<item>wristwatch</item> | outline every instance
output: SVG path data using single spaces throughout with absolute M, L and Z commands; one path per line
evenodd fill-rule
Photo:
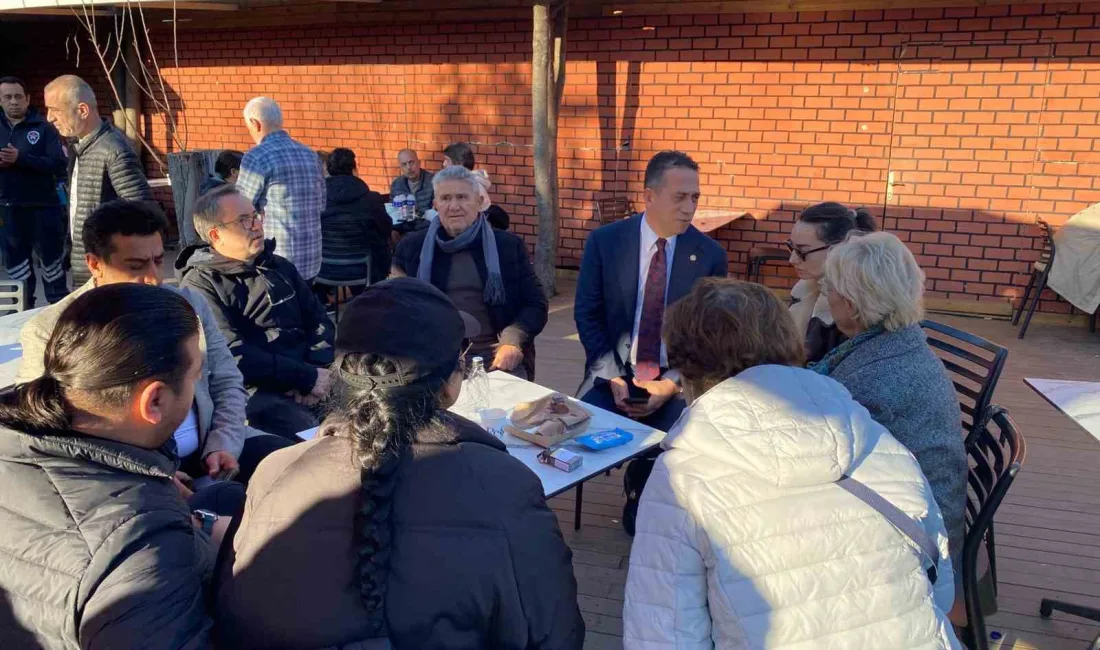
M 217 514 L 208 510 L 201 509 L 197 509 L 192 512 L 193 516 L 200 521 L 202 531 L 208 535 L 212 535 L 214 523 L 219 520 L 220 516 Z

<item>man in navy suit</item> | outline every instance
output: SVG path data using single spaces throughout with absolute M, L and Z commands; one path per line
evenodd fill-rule
M 645 212 L 599 228 L 589 236 L 585 249 L 575 299 L 574 314 L 579 336 L 586 353 L 586 374 L 578 392 L 586 403 L 622 414 L 665 432 L 675 423 L 686 404 L 680 395 L 679 372 L 668 368 L 667 355 L 661 336 L 665 307 L 685 296 L 700 277 L 727 275 L 727 254 L 720 245 L 691 225 L 700 197 L 698 165 L 687 155 L 677 151 L 663 151 L 654 156 L 647 165 L 645 176 Z

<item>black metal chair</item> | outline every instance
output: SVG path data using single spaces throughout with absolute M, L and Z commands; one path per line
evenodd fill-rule
M 791 255 L 790 251 L 783 247 L 763 245 L 752 246 L 749 252 L 749 259 L 747 267 L 746 279 L 751 282 L 759 283 L 762 275 L 762 269 L 764 265 L 770 261 L 788 261 Z
M 964 642 L 970 650 L 988 650 L 988 643 L 985 616 L 979 591 L 979 555 L 984 545 L 994 597 L 997 593 L 997 584 L 994 527 L 994 515 L 1025 461 L 1027 444 L 1007 411 L 1001 406 L 991 405 L 988 421 L 973 437 L 973 443 L 968 449 L 969 472 L 966 511 L 966 531 L 961 563 L 963 594 L 967 618 L 967 627 L 963 629 Z
M 1018 339 L 1023 339 L 1039 302 L 1042 291 L 1046 288 L 1049 275 L 1054 263 L 1056 248 L 1053 238 L 1053 229 L 1045 220 L 1037 219 L 1044 241 L 1044 248 L 1039 260 L 1033 263 L 1032 272 L 1019 306 L 1013 313 L 1012 324 L 1017 325 L 1024 310 L 1029 309 L 1018 333 Z M 1093 311 L 1089 316 L 1089 333 L 1096 333 L 1097 312 Z M 1029 297 L 1032 297 L 1030 309 L 1027 304 Z
M 350 301 L 354 288 L 360 287 L 364 288 L 372 284 L 370 277 L 344 281 L 328 279 L 318 276 L 312 281 L 317 285 L 323 286 L 329 289 L 335 289 L 333 299 L 334 310 L 333 319 L 334 326 L 338 329 L 339 325 L 339 311 L 341 303 Z M 371 257 L 368 255 L 365 259 L 368 270 L 370 267 L 370 263 Z M 344 289 L 350 289 L 346 293 Z
M 1052 227 L 1045 221 L 1039 218 L 1037 222 L 1044 240 L 1044 249 L 1040 255 L 1040 259 L 1033 263 L 1032 272 L 1022 298 L 1018 309 L 1013 312 L 1012 325 L 1017 325 L 1024 310 L 1028 308 L 1028 313 L 1019 329 L 1018 338 L 1023 340 L 1042 293 L 1046 287 L 1049 274 L 1053 264 L 1056 252 Z M 1095 317 L 1090 321 L 1090 331 L 1095 331 Z M 1029 309 L 1027 303 L 1034 289 L 1034 295 Z
M 940 358 L 951 377 L 958 396 L 962 413 L 962 427 L 968 449 L 977 432 L 981 432 L 989 415 L 990 403 L 1008 354 L 1007 349 L 983 338 L 931 320 L 924 320 L 921 324 L 928 338 L 928 343 Z
M 1100 622 L 1100 609 L 1070 603 L 1054 599 L 1042 598 L 1040 606 L 1040 615 L 1044 618 L 1048 618 L 1052 615 L 1053 611 L 1060 611 L 1096 622 Z M 1088 650 L 1100 650 L 1100 633 L 1092 641 L 1088 647 Z

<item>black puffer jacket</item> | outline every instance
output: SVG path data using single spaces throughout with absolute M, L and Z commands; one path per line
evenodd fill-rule
M 389 239 L 393 226 L 392 221 L 385 209 L 381 195 L 370 190 L 365 182 L 352 175 L 336 175 L 326 179 L 326 207 L 321 216 L 322 240 L 322 266 L 318 277 L 330 280 L 344 281 L 368 278 L 368 260 L 371 282 L 380 282 L 388 276 L 391 260 Z
M 316 368 L 329 366 L 334 360 L 334 326 L 310 287 L 300 276 L 293 264 L 274 253 L 275 241 L 268 240 L 262 253 L 251 264 L 226 258 L 204 244 L 185 248 L 177 258 L 176 267 L 181 287 L 190 287 L 206 297 L 248 388 L 265 388 L 282 392 L 293 390 L 308 394 L 316 382 Z
M 556 516 L 547 506 L 539 478 L 507 453 L 505 445 L 475 424 L 457 416 L 445 416 L 446 430 L 421 432 L 413 442 L 413 451 L 401 464 L 392 494 L 392 551 L 385 597 L 385 618 L 390 639 L 397 650 L 581 650 L 586 628 L 578 608 L 570 550 L 563 540 Z M 324 437 L 272 453 L 251 479 L 247 504 L 234 540 L 232 562 L 222 569 L 216 612 L 221 639 L 227 648 L 332 648 L 361 650 L 369 637 L 368 616 L 360 595 L 356 526 L 361 500 L 361 471 L 353 464 L 354 445 L 347 437 Z
M 0 594 L 5 594 L 8 606 L 0 611 L 0 648 L 57 650 L 135 648 L 173 650 L 210 648 L 212 624 L 205 609 L 203 583 L 212 576 L 215 552 L 209 538 L 194 529 L 188 509 L 171 480 L 178 461 L 167 453 L 78 434 L 38 437 L 0 427 Z
M 0 168 L 0 205 L 51 207 L 61 205 L 57 190 L 57 182 L 64 177 L 67 167 L 67 160 L 63 150 L 60 136 L 55 128 L 43 119 L 35 109 L 31 108 L 19 124 L 13 126 L 0 111 L 0 148 L 10 144 L 20 152 L 14 166 Z
M 70 260 L 75 286 L 84 284 L 90 277 L 85 261 L 85 251 L 82 239 L 82 230 L 85 219 L 101 204 L 118 198 L 134 200 L 153 201 L 153 195 L 140 161 L 124 135 L 105 119 L 98 130 L 71 147 L 70 168 L 70 200 L 76 203 L 73 222 L 70 226 L 73 238 Z

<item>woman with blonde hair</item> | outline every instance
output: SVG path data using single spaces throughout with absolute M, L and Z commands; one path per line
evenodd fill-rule
M 804 368 L 803 340 L 788 312 L 765 287 L 733 280 L 706 278 L 666 312 L 665 338 L 670 365 L 680 370 L 689 407 L 668 438 L 642 496 L 630 562 L 624 613 L 625 648 L 729 649 L 828 648 L 960 649 L 946 615 L 955 596 L 947 537 L 930 488 L 914 458 L 836 382 Z
M 964 533 L 967 465 L 958 397 L 942 363 L 931 350 L 921 327 L 924 275 L 906 245 L 890 233 L 853 234 L 830 251 L 824 265 L 821 287 L 837 326 L 848 339 L 830 352 L 813 369 L 842 383 L 854 397 L 915 456 L 930 483 L 946 525 L 954 558 L 961 552 Z

